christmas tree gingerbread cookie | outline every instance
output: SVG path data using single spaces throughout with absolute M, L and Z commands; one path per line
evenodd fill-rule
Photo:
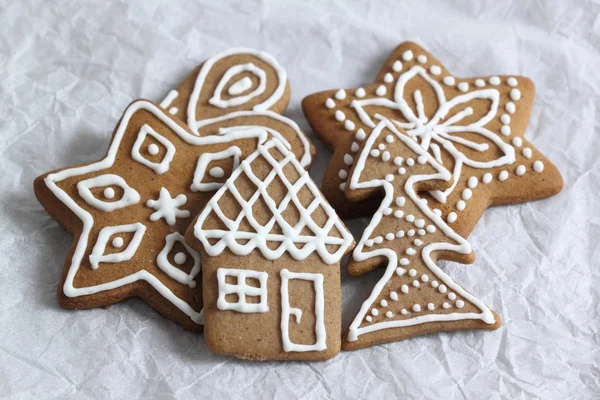
M 236 117 L 239 129 L 225 122 L 225 130 L 218 120 L 203 126 L 200 136 L 192 132 L 162 108 L 148 101 L 138 100 L 129 105 L 115 129 L 106 155 L 102 160 L 53 171 L 38 177 L 34 183 L 35 194 L 47 212 L 75 238 L 66 260 L 58 291 L 59 304 L 66 308 L 87 308 L 107 306 L 133 296 L 141 297 L 160 313 L 190 330 L 200 330 L 202 321 L 202 297 L 200 285 L 200 255 L 186 243 L 183 235 L 190 222 L 243 159 L 272 137 L 283 137 L 298 157 L 310 159 L 311 154 L 302 143 L 306 139 L 297 127 L 290 125 L 273 135 L 277 128 L 252 127 L 256 121 L 252 115 Z M 272 119 L 261 120 L 268 127 Z
M 460 78 L 453 75 L 432 55 L 414 43 L 406 42 L 396 48 L 383 66 L 374 83 L 364 87 L 326 91 L 310 95 L 303 100 L 303 109 L 313 130 L 334 152 L 325 175 L 322 192 L 342 217 L 370 216 L 382 199 L 374 198 L 363 204 L 348 205 L 344 193 L 351 169 L 368 135 L 380 121 L 389 121 L 395 129 L 415 140 L 453 175 L 453 182 L 447 189 L 432 191 L 427 197 L 431 208 L 440 210 L 443 219 L 457 232 L 464 237 L 468 236 L 485 209 L 492 205 L 516 203 L 548 197 L 559 192 L 563 183 L 561 175 L 553 164 L 524 137 L 534 98 L 534 85 L 528 78 L 517 76 L 499 76 Z
M 225 184 L 213 197 L 186 234 L 186 238 L 191 247 L 201 252 L 203 261 L 202 275 L 206 343 L 212 351 L 241 358 L 257 360 L 322 360 L 330 358 L 339 352 L 341 344 L 341 313 L 340 260 L 354 245 L 353 238 L 296 158 L 280 141 L 274 138 L 242 162 Z
M 348 264 L 348 272 L 353 275 L 362 275 L 381 266 L 385 267 L 384 273 L 350 325 L 343 345 L 345 350 L 353 350 L 376 344 L 406 339 L 418 335 L 440 331 L 475 329 L 497 329 L 501 323 L 501 319 L 479 299 L 468 292 L 441 270 L 435 262 L 442 259 L 468 263 L 473 262 L 474 255 L 468 242 L 454 231 L 417 191 L 446 190 L 453 185 L 452 174 L 411 138 L 397 131 L 390 121 L 383 120 L 377 124 L 365 142 L 350 173 L 346 194 L 350 200 L 360 201 L 373 196 L 384 198 L 358 243 Z

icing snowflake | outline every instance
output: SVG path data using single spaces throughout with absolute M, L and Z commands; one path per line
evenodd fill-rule
M 491 168 L 513 163 L 515 159 L 514 148 L 485 127 L 498 114 L 499 92 L 496 88 L 483 89 L 460 95 L 448 100 L 441 85 L 429 76 L 422 66 L 416 66 L 399 77 L 395 85 L 393 101 L 385 98 L 375 98 L 360 100 L 354 100 L 352 104 L 363 123 L 370 127 L 375 127 L 377 120 L 389 120 L 415 140 L 426 150 L 431 150 L 438 162 L 443 163 L 441 148 L 445 149 L 454 159 L 453 175 L 454 179 L 453 185 L 445 191 L 435 191 L 431 193 L 439 201 L 445 202 L 447 195 L 453 191 L 459 179 L 463 164 L 476 168 Z M 433 112 L 427 112 L 420 89 L 407 89 L 408 84 L 415 78 L 422 78 L 436 94 L 438 106 Z M 489 107 L 483 116 L 477 116 L 473 122 L 465 123 L 474 113 L 473 102 L 479 100 L 488 100 Z M 370 114 L 365 110 L 369 107 L 385 107 L 391 112 L 385 116 L 378 113 Z M 475 150 L 481 158 L 472 157 L 464 149 Z M 473 134 L 478 140 L 467 138 L 464 134 Z M 414 105 L 409 105 L 407 98 L 414 99 Z
M 187 210 L 181 210 L 178 208 L 187 202 L 187 198 L 183 193 L 173 198 L 172 198 L 168 190 L 163 187 L 160 191 L 159 198 L 156 200 L 148 200 L 146 204 L 147 206 L 156 210 L 150 217 L 150 221 L 156 221 L 163 217 L 170 226 L 176 224 L 176 218 L 188 218 L 191 213 Z

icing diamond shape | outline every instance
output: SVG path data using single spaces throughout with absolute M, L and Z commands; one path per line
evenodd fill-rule
M 89 257 L 90 262 L 92 269 L 96 269 L 99 267 L 99 263 L 118 263 L 130 260 L 137 250 L 141 242 L 146 229 L 145 225 L 138 223 L 131 224 L 105 227 L 99 232 L 97 241 Z M 134 233 L 134 234 L 128 246 L 121 252 L 105 254 L 106 245 L 111 237 L 118 233 Z
M 218 182 L 202 182 L 205 178 L 208 171 L 208 175 L 214 178 L 222 178 L 224 175 L 223 170 L 219 167 L 209 168 L 210 162 L 217 160 L 223 160 L 229 158 L 233 159 L 233 171 L 237 168 L 240 162 L 241 151 L 237 146 L 233 146 L 220 152 L 212 153 L 203 153 L 198 159 L 197 165 L 194 172 L 193 181 L 190 189 L 195 192 L 202 192 L 218 190 L 224 183 Z
M 102 211 L 108 212 L 135 204 L 140 201 L 140 196 L 137 191 L 130 187 L 122 177 L 114 174 L 105 174 L 99 176 L 81 181 L 77 183 L 78 192 L 82 199 L 95 208 Z M 103 187 L 107 187 L 103 193 L 105 198 L 110 199 L 114 198 L 114 189 L 109 187 L 114 185 L 123 189 L 123 194 L 120 200 L 114 201 L 105 201 L 98 198 L 91 192 L 91 188 Z
M 168 171 L 170 162 L 173 160 L 176 150 L 174 145 L 166 138 L 158 133 L 148 125 L 146 124 L 141 127 L 137 138 L 133 146 L 131 155 L 134 160 L 152 169 L 158 174 L 162 174 Z M 141 147 L 145 141 L 145 140 L 148 135 L 154 138 L 166 148 L 166 153 L 161 161 L 162 162 L 154 162 L 145 157 L 141 152 Z M 152 144 L 148 147 L 147 151 L 150 155 L 154 155 L 158 154 L 157 145 Z
M 179 232 L 175 232 L 165 237 L 166 244 L 158 255 L 157 258 L 157 266 L 172 278 L 182 284 L 187 285 L 191 288 L 196 287 L 196 283 L 194 280 L 200 271 L 200 263 L 201 259 L 199 253 L 187 245 L 183 236 Z M 176 242 L 180 242 L 194 261 L 193 266 L 189 274 L 184 272 L 178 267 L 172 264 L 168 259 L 168 255 L 172 250 Z M 183 253 L 178 253 L 173 257 L 176 264 L 181 265 L 185 263 L 187 259 L 186 255 Z

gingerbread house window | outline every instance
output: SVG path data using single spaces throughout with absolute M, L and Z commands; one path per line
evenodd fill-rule
M 219 295 L 217 303 L 218 310 L 232 310 L 245 313 L 264 313 L 270 311 L 267 302 L 267 285 L 268 273 L 259 271 L 221 268 L 217 270 L 218 289 Z

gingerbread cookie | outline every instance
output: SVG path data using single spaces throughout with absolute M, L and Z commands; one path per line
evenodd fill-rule
M 295 152 L 302 166 L 308 167 L 315 152 L 314 147 L 304 135 L 291 135 L 292 131 L 300 132 L 298 126 L 292 121 L 280 115 L 284 112 L 289 101 L 290 87 L 285 69 L 269 54 L 251 49 L 234 48 L 213 56 L 197 67 L 180 85 L 176 90 L 170 91 L 160 105 L 171 114 L 185 122 L 193 132 L 203 136 L 208 126 L 219 124 L 219 133 L 224 133 L 231 129 L 264 129 L 294 151 L 302 149 L 302 153 Z
M 245 359 L 262 360 L 321 360 L 330 358 L 339 352 L 341 339 L 341 311 L 340 260 L 354 245 L 353 238 L 296 158 L 279 140 L 273 139 L 245 160 L 213 197 L 186 234 L 187 243 L 202 253 L 203 264 L 202 273 L 205 327 L 205 341 L 212 351 Z
M 562 187 L 562 178 L 555 166 L 524 137 L 534 97 L 534 85 L 528 78 L 517 76 L 494 76 L 462 79 L 454 76 L 433 56 L 416 44 L 407 41 L 395 49 L 382 68 L 374 84 L 354 89 L 340 89 L 313 94 L 303 100 L 303 109 L 313 130 L 334 152 L 323 181 L 322 192 L 342 217 L 370 216 L 382 199 L 372 199 L 368 202 L 349 205 L 343 193 L 346 187 L 350 168 L 354 165 L 358 152 L 372 129 L 382 120 L 391 122 L 394 129 L 412 138 L 453 174 L 453 183 L 447 189 L 433 191 L 426 196 L 432 209 L 440 210 L 442 217 L 457 232 L 464 237 L 468 236 L 485 209 L 492 205 L 516 203 L 548 197 L 559 192 Z
M 200 255 L 185 242 L 183 235 L 190 222 L 243 159 L 271 137 L 283 137 L 299 158 L 310 159 L 311 154 L 303 144 L 306 139 L 296 126 L 288 124 L 269 128 L 274 120 L 269 116 L 247 114 L 204 124 L 198 136 L 160 107 L 148 101 L 140 100 L 129 105 L 115 130 L 107 154 L 102 160 L 55 171 L 39 176 L 34 183 L 34 190 L 38 199 L 50 215 L 75 237 L 66 261 L 58 292 L 59 303 L 65 308 L 89 308 L 106 306 L 133 296 L 141 297 L 162 314 L 190 330 L 200 330 L 202 321 L 202 296 L 200 288 Z
M 405 339 L 418 335 L 440 331 L 472 329 L 497 329 L 501 323 L 500 318 L 480 300 L 462 288 L 437 266 L 436 261 L 441 259 L 472 263 L 474 255 L 468 242 L 454 231 L 417 191 L 443 191 L 453 187 L 452 174 L 414 140 L 396 129 L 390 120 L 382 120 L 376 126 L 365 142 L 351 170 L 346 194 L 350 200 L 359 201 L 377 195 L 383 195 L 383 200 L 357 245 L 348 266 L 349 274 L 362 275 L 384 265 L 385 271 L 350 326 L 343 345 L 344 349 L 352 350 L 376 344 Z

